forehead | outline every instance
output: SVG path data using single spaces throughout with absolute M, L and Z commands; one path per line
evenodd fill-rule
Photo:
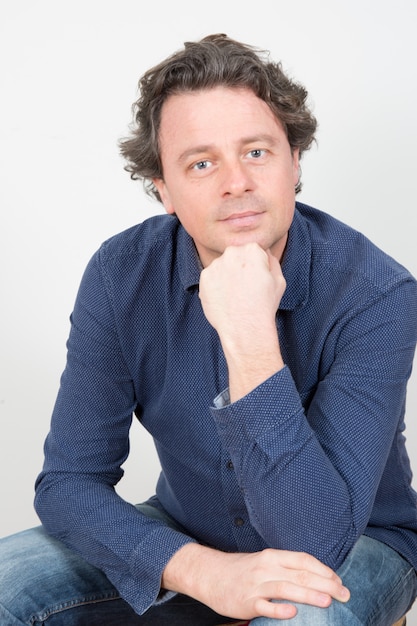
M 215 140 L 237 140 L 242 135 L 270 132 L 283 133 L 283 126 L 268 105 L 249 89 L 244 88 L 214 87 L 214 88 L 171 95 L 167 99 L 162 106 L 159 134 L 162 152 L 167 150 L 171 151 L 175 145 L 191 142 L 195 139 L 202 142 L 207 142 Z

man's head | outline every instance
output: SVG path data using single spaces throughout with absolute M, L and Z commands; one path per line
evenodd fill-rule
M 267 55 L 249 46 L 233 40 L 222 34 L 206 36 L 202 41 L 185 43 L 183 48 L 144 74 L 139 83 L 140 97 L 133 105 L 134 121 L 131 137 L 121 141 L 121 151 L 127 162 L 126 168 L 134 179 L 143 180 L 148 193 L 162 200 L 153 180 L 164 179 L 159 138 L 162 106 L 170 96 L 213 89 L 220 86 L 230 88 L 243 88 L 249 90 L 266 103 L 282 126 L 292 150 L 297 150 L 299 156 L 312 145 L 316 128 L 316 120 L 306 105 L 307 93 L 303 87 L 289 79 L 284 73 L 279 63 L 272 62 Z M 299 192 L 302 186 L 299 180 L 294 191 Z

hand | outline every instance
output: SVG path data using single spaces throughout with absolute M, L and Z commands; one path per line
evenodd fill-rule
M 281 355 L 276 324 L 276 314 L 286 285 L 279 262 L 270 252 L 265 252 L 256 242 L 240 246 L 228 247 L 220 258 L 216 258 L 200 275 L 200 298 L 206 318 L 218 332 L 228 365 L 230 394 L 233 401 L 243 396 L 284 366 Z
M 238 340 L 241 336 L 246 345 L 248 334 L 254 331 L 258 334 L 260 329 L 266 324 L 275 328 L 275 316 L 286 285 L 279 263 L 271 253 L 264 251 L 256 242 L 244 245 L 227 247 L 223 254 L 202 271 L 200 279 L 200 297 L 204 312 L 208 320 L 218 332 L 221 338 Z
M 278 619 L 289 619 L 295 616 L 296 609 L 291 602 L 308 604 L 324 608 L 330 605 L 333 598 L 345 603 L 349 598 L 349 592 L 343 585 L 340 579 L 332 570 L 310 555 L 303 553 L 268 549 L 255 553 L 225 553 L 195 544 L 189 544 L 177 552 L 169 563 L 163 578 L 163 585 L 170 584 L 170 577 L 174 576 L 174 585 L 167 588 L 190 595 L 222 615 L 239 619 L 251 619 L 261 616 Z M 275 603 L 270 600 L 284 600 L 286 603 Z

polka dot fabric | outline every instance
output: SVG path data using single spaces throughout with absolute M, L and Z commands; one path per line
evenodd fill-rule
M 198 296 L 200 265 L 192 240 L 173 216 L 157 216 L 108 240 L 92 258 L 82 280 L 72 315 L 67 359 L 45 447 L 45 464 L 37 483 L 36 508 L 47 530 L 101 569 L 138 613 L 145 611 L 158 597 L 161 573 L 169 558 L 184 544 L 194 540 L 228 551 L 257 551 L 269 546 L 310 552 L 336 569 L 363 532 L 393 547 L 417 566 L 417 510 L 403 430 L 407 380 L 411 371 L 417 335 L 417 289 L 414 277 L 360 234 L 322 212 L 298 203 L 282 267 L 288 285 L 277 314 L 277 329 L 286 367 L 236 403 L 229 404 L 227 368 L 217 335 L 204 316 Z M 128 455 L 132 416 L 153 435 L 162 469 L 156 489 L 158 501 L 180 525 L 177 531 L 143 515 L 117 495 L 115 488 L 123 473 L 121 467 Z M 148 471 L 144 462 L 138 483 Z

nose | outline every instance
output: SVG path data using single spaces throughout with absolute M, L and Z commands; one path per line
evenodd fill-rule
M 253 182 L 247 168 L 241 160 L 235 158 L 235 160 L 222 163 L 221 192 L 222 196 L 229 196 L 238 197 L 252 190 L 253 190 Z

